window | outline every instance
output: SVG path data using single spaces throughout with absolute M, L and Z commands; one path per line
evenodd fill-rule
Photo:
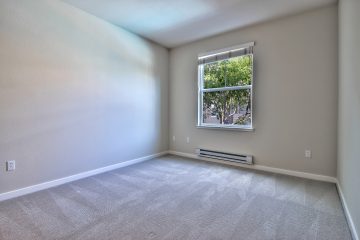
M 242 129 L 249 130 L 253 129 L 252 118 L 252 104 L 253 66 L 253 50 L 254 42 L 248 44 L 221 50 L 200 55 L 198 61 L 199 62 L 198 69 L 198 127 Z

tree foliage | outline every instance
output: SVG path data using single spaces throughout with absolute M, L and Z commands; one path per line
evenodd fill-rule
M 251 93 L 250 89 L 243 89 L 239 90 L 232 90 L 208 92 L 204 92 L 203 99 L 203 114 L 204 120 L 210 116 L 216 116 L 220 124 L 235 124 L 246 125 L 250 124 L 251 115 Z M 226 60 L 209 63 L 204 65 L 204 89 L 251 85 L 252 75 L 252 54 L 239 57 L 231 58 Z M 237 119 L 233 119 L 235 115 Z

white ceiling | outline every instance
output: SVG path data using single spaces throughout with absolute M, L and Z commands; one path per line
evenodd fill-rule
M 338 0 L 62 0 L 68 3 L 106 20 L 112 23 L 167 47 L 174 47 L 189 42 L 253 24 L 272 19 L 293 14 L 331 4 Z

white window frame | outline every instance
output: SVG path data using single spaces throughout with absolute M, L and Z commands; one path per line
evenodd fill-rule
M 254 109 L 253 98 L 254 76 L 254 55 L 252 52 L 252 74 L 251 85 L 239 86 L 217 88 L 203 89 L 204 80 L 203 82 L 204 76 L 204 64 L 198 64 L 198 100 L 197 123 L 196 127 L 199 128 L 218 129 L 231 130 L 250 131 L 254 131 L 253 115 Z M 243 89 L 250 89 L 250 93 L 251 95 L 250 99 L 251 103 L 251 114 L 250 112 L 251 125 L 243 125 L 209 124 L 203 122 L 203 93 L 208 92 L 220 91 L 235 90 L 240 90 Z M 249 43 L 243 44 L 223 49 L 213 51 L 201 54 L 197 57 L 200 59 L 204 57 L 207 57 L 233 51 L 250 47 L 255 45 L 254 41 Z M 226 59 L 232 59 L 231 58 Z

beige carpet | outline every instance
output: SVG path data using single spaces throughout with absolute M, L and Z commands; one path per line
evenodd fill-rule
M 170 156 L 164 157 L 81 180 L 29 195 L 0 203 L 0 240 L 55 239 L 138 240 L 149 239 L 176 239 L 221 240 L 234 239 L 238 240 L 257 239 L 261 240 L 302 239 L 346 240 L 351 238 L 336 188 L 334 184 L 320 182 L 285 176 L 248 170 Z

